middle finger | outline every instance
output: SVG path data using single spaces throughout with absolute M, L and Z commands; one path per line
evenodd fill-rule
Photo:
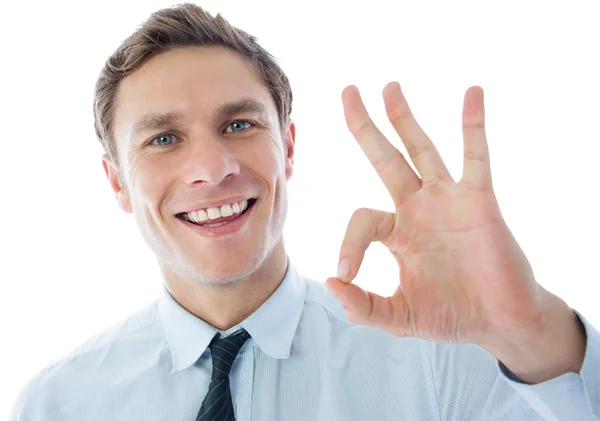
M 408 163 L 401 152 L 394 147 L 379 130 L 369 116 L 356 86 L 351 85 L 345 88 L 342 93 L 342 99 L 347 126 L 359 144 L 361 148 L 377 172 L 392 197 L 396 208 L 410 195 L 414 194 L 421 186 L 420 180 Z
M 453 180 L 439 153 L 430 139 L 420 126 L 411 111 L 398 82 L 389 82 L 383 90 L 383 95 L 387 114 L 390 121 L 403 142 L 411 159 L 420 175 L 424 184 L 439 180 L 448 181 L 453 181 Z

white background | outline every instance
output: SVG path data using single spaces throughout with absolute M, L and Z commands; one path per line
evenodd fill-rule
M 291 198 L 285 237 L 291 259 L 303 275 L 322 281 L 335 273 L 340 243 L 352 212 L 361 206 L 392 210 L 392 201 L 345 125 L 340 95 L 346 85 L 356 83 L 376 124 L 402 151 L 406 151 L 385 116 L 381 92 L 387 81 L 398 80 L 419 123 L 433 140 L 456 181 L 462 177 L 462 145 L 461 116 L 464 93 L 469 86 L 481 85 L 485 93 L 486 121 L 495 188 L 504 217 L 531 262 L 538 281 L 600 327 L 598 303 L 599 204 L 600 76 L 598 2 L 469 2 L 455 0 L 449 3 L 406 0 L 383 2 L 280 2 L 276 6 L 258 2 L 199 2 L 214 14 L 221 11 L 230 22 L 254 35 L 275 56 L 291 80 L 294 95 L 293 116 L 297 126 L 295 174 L 289 186 Z M 2 337 L 0 364 L 0 414 L 7 413 L 23 384 L 49 363 L 156 298 L 162 281 L 152 253 L 138 233 L 133 217 L 119 210 L 101 166 L 102 149 L 93 131 L 92 97 L 95 80 L 106 58 L 151 12 L 173 4 L 167 1 L 123 1 L 113 2 L 21 2 L 2 6 L 0 85 L 2 142 L 0 152 L 0 268 L 1 272 L 0 318 Z M 396 262 L 380 244 L 370 248 L 356 283 L 386 296 L 394 292 L 398 282 Z

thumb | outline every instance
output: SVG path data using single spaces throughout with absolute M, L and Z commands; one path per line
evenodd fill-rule
M 390 332 L 398 331 L 398 326 L 395 327 L 393 302 L 390 297 L 384 297 L 374 293 L 366 291 L 353 283 L 346 283 L 332 277 L 327 279 L 325 283 L 330 292 L 339 300 L 345 311 L 347 317 L 350 322 L 359 324 L 375 328 L 380 328 Z
M 366 208 L 362 208 L 355 211 L 348 224 L 345 235 L 340 249 L 337 279 L 349 283 L 355 278 L 364 258 L 365 253 L 371 242 L 379 241 L 385 244 L 392 233 L 394 226 L 394 221 L 395 215 L 392 213 Z

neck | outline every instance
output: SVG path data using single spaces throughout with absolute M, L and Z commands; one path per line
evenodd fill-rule
M 193 281 L 183 281 L 167 268 L 161 265 L 163 275 L 167 289 L 174 299 L 184 308 L 192 314 L 220 330 L 225 331 L 241 322 L 262 305 L 275 291 L 282 281 L 287 269 L 287 257 L 283 242 L 283 236 L 262 263 L 254 272 L 247 276 L 225 285 L 221 282 L 216 281 L 212 283 L 200 283 Z

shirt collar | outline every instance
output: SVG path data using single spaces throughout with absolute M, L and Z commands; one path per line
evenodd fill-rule
M 247 341 L 254 341 L 263 352 L 273 358 L 284 359 L 289 357 L 292 341 L 299 322 L 305 299 L 306 285 L 293 266 L 288 257 L 286 274 L 275 292 L 253 313 L 237 325 L 226 331 L 223 337 L 243 328 L 253 337 Z M 185 310 L 170 294 L 163 283 L 161 294 L 158 300 L 158 315 L 164 331 L 166 339 L 171 350 L 173 373 L 187 368 L 196 362 L 205 351 L 217 332 L 223 332 Z

